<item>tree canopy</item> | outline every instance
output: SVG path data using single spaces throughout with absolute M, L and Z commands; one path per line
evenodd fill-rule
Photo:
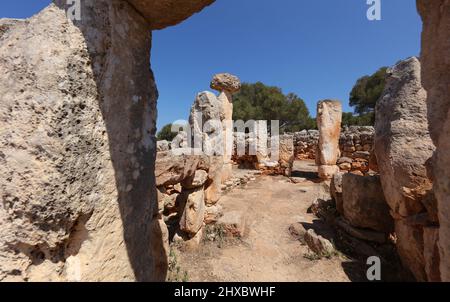
M 376 72 L 370 76 L 365 76 L 358 79 L 350 94 L 350 106 L 355 107 L 355 113 L 362 115 L 369 113 L 374 112 L 375 107 L 378 100 L 383 92 L 385 86 L 386 78 L 387 67 L 382 67 Z
M 164 140 L 171 141 L 177 136 L 177 133 L 172 132 L 172 124 L 166 124 L 157 134 L 157 140 L 160 141 Z
M 272 86 L 267 86 L 260 82 L 252 84 L 248 83 L 244 83 L 240 91 L 234 95 L 233 100 L 234 107 L 233 116 L 233 120 L 242 120 L 246 121 L 251 120 L 280 120 L 280 132 L 293 132 L 305 129 L 312 129 L 316 127 L 315 122 L 311 117 L 308 109 L 303 100 L 294 93 L 284 94 L 280 88 Z
M 350 94 L 350 106 L 355 107 L 354 114 L 350 112 L 346 113 L 343 113 L 343 125 L 350 126 L 354 125 L 361 126 L 365 126 L 374 125 L 375 121 L 375 107 L 378 100 L 381 96 L 385 87 L 387 67 L 383 67 L 370 76 L 364 76 L 358 79 Z

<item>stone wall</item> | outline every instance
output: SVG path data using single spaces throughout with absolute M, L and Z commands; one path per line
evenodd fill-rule
M 294 133 L 294 138 L 295 158 L 299 160 L 309 159 L 311 160 L 315 160 L 316 156 L 317 147 L 319 139 L 319 134 L 318 130 L 302 130 L 304 131 Z
M 367 174 L 369 171 L 369 161 L 372 153 L 374 136 L 375 131 L 373 127 L 369 126 L 350 126 L 352 127 L 347 127 L 342 131 L 339 142 L 341 156 L 338 160 L 338 165 L 341 171 L 348 171 L 360 174 Z
M 339 141 L 340 156 L 337 163 L 341 171 L 346 171 L 366 175 L 369 171 L 369 160 L 373 153 L 374 128 L 370 126 L 350 126 L 342 129 Z M 300 132 L 294 133 L 294 138 L 295 158 L 299 160 L 308 159 L 315 160 L 316 156 L 316 151 L 319 139 L 317 130 L 305 130 Z

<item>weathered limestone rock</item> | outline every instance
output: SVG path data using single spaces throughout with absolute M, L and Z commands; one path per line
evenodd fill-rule
M 223 207 L 219 204 L 215 205 L 206 207 L 205 214 L 205 218 L 204 220 L 205 224 L 209 224 L 216 223 L 223 215 Z
M 425 270 L 427 277 L 428 282 L 441 282 L 440 269 L 440 261 L 439 244 L 438 246 L 439 240 L 439 227 L 435 227 L 431 226 L 432 227 L 424 227 L 424 254 Z
M 203 225 L 202 227 L 195 235 L 187 234 L 183 232 L 179 229 L 174 236 L 173 241 L 174 242 L 178 244 L 181 248 L 182 250 L 191 251 L 197 251 L 199 248 L 201 243 L 204 236 L 204 231 L 205 229 Z
M 421 61 L 422 65 L 422 83 L 427 92 L 428 120 L 431 137 L 437 149 L 434 155 L 432 172 L 434 181 L 434 190 L 438 203 L 439 220 L 440 226 L 439 232 L 440 262 L 441 277 L 443 281 L 450 281 L 450 168 L 450 84 L 450 60 L 449 56 L 450 50 L 450 42 L 448 38 L 450 34 L 450 0 L 439 0 L 433 1 L 417 0 L 418 9 L 423 21 Z
M 335 174 L 341 171 L 337 165 L 320 165 L 318 168 L 318 174 L 320 178 L 326 180 L 330 180 L 333 176 Z
M 412 272 L 417 281 L 422 282 L 427 281 L 427 275 L 425 270 L 424 247 L 423 227 L 417 226 L 412 226 L 407 224 L 405 220 L 395 220 L 395 232 L 397 236 L 397 240 L 396 244 L 398 253 L 399 254 L 403 264 Z
M 149 29 L 162 29 L 166 27 L 175 25 L 185 20 L 195 13 L 199 12 L 206 6 L 211 4 L 216 0 L 138 0 L 126 0 L 140 12 L 149 22 Z
M 387 234 L 386 233 L 374 231 L 366 229 L 362 229 L 354 227 L 344 219 L 340 217 L 338 218 L 337 218 L 335 222 L 338 227 L 339 227 L 348 234 L 355 238 L 360 239 L 367 241 L 375 242 L 381 244 L 385 243 L 386 241 Z
M 289 232 L 294 238 L 298 240 L 302 243 L 306 244 L 305 237 L 305 235 L 307 231 L 303 225 L 304 224 L 298 223 L 292 223 L 289 228 Z
M 194 174 L 183 181 L 182 184 L 183 188 L 188 189 L 193 189 L 201 187 L 203 187 L 206 182 L 208 178 L 208 173 L 204 170 L 196 170 Z
M 381 232 L 388 233 L 393 230 L 393 220 L 390 214 L 389 208 L 385 199 L 379 176 L 360 176 L 349 173 L 342 176 L 342 192 L 344 216 L 349 222 L 353 226 L 361 228 L 366 228 Z
M 335 174 L 334 174 L 331 180 L 330 187 L 330 193 L 336 204 L 336 208 L 338 212 L 342 215 L 344 214 L 343 198 L 342 179 L 345 174 L 346 173 L 339 172 Z
M 211 92 L 206 91 L 198 94 L 192 106 L 189 121 L 192 131 L 194 142 L 194 148 L 203 148 L 204 153 L 210 156 L 217 155 L 223 155 L 223 127 L 222 122 L 224 119 L 224 115 L 221 101 Z
M 0 281 L 61 281 L 164 281 L 166 272 L 153 251 L 164 244 L 165 239 L 154 236 L 154 226 L 158 220 L 154 167 L 156 147 L 154 135 L 155 129 L 157 92 L 152 73 L 149 68 L 151 40 L 149 21 L 125 1 L 111 0 L 81 0 L 83 18 L 75 23 L 66 19 L 66 1 L 58 0 L 40 13 L 26 21 L 0 21 L 0 89 L 2 97 L 0 104 L 0 174 L 0 189 L 3 201 L 0 206 Z M 167 15 L 155 17 L 162 26 L 180 21 L 210 1 L 189 1 L 177 2 L 177 9 L 167 11 Z M 185 12 L 182 17 L 173 17 L 181 11 Z M 174 6 L 176 1 L 164 1 Z
M 375 144 L 375 152 L 377 159 L 384 191 L 388 202 L 392 210 L 404 217 L 422 212 L 424 209 L 421 199 L 427 188 L 431 188 L 431 183 L 427 176 L 425 163 L 432 155 L 434 147 L 430 137 L 427 125 L 426 92 L 421 86 L 420 69 L 420 63 L 418 59 L 413 57 L 399 63 L 390 70 L 385 90 L 376 107 L 377 112 Z
M 317 162 L 320 163 L 319 170 L 319 176 L 323 179 L 331 179 L 332 176 L 340 170 L 336 165 L 336 163 L 340 153 L 339 148 L 339 142 L 342 118 L 342 104 L 338 101 L 326 100 L 318 102 L 317 111 L 317 122 L 319 130 L 319 136 L 318 155 Z
M 174 185 L 182 182 L 187 179 L 194 177 L 198 167 L 199 167 L 201 161 L 207 164 L 208 160 L 205 156 L 189 155 L 176 155 L 171 151 L 164 152 L 158 152 L 155 166 L 156 186 L 161 186 Z
M 419 60 L 413 57 L 401 62 L 389 70 L 385 89 L 376 107 L 376 117 L 375 153 L 383 187 L 386 199 L 396 220 L 397 246 L 400 255 L 405 267 L 409 268 L 418 280 L 426 280 L 425 267 L 423 252 L 423 226 L 410 226 L 404 220 L 411 216 L 427 212 L 423 202 L 432 186 L 431 182 L 427 175 L 426 162 L 432 156 L 434 148 L 428 129 L 426 100 L 427 94 L 421 85 L 421 69 Z
M 293 135 L 281 135 L 279 141 L 279 158 L 280 168 L 285 176 L 291 176 L 293 165 L 295 159 L 294 140 Z
M 312 251 L 318 255 L 323 256 L 331 256 L 335 251 L 333 244 L 330 241 L 323 237 L 319 235 L 317 235 L 313 229 L 309 229 L 304 235 L 304 239 L 306 243 L 311 250 Z
M 185 232 L 193 235 L 197 234 L 203 225 L 205 214 L 204 189 L 203 187 L 192 190 L 184 191 L 182 193 L 186 201 L 184 211 L 180 221 L 180 229 Z
M 211 92 L 203 92 L 198 94 L 192 107 L 189 122 L 192 130 L 194 147 L 202 149 L 205 156 L 208 156 L 211 163 L 208 175 L 207 185 L 205 189 L 205 200 L 208 205 L 213 205 L 218 202 L 221 196 L 221 189 L 224 160 L 223 125 L 222 123 L 225 118 L 222 102 Z
M 222 119 L 223 129 L 224 162 L 222 173 L 222 182 L 227 181 L 232 175 L 232 163 L 231 159 L 233 151 L 233 109 L 232 94 L 240 90 L 241 86 L 240 80 L 235 76 L 226 73 L 224 74 L 216 74 L 211 82 L 211 88 L 220 92 L 218 99 L 222 105 L 223 121 Z
M 248 229 L 248 219 L 242 212 L 234 211 L 226 212 L 222 216 L 217 223 L 217 226 L 221 227 L 224 231 L 227 236 L 231 237 L 235 237 L 242 238 L 246 236 Z
M 254 130 L 255 146 L 256 150 L 254 150 L 256 154 L 257 161 L 259 166 L 257 167 L 258 169 L 265 166 L 270 161 L 268 145 L 268 140 L 269 138 L 267 128 L 267 121 L 256 121 Z
M 151 251 L 155 262 L 155 266 L 156 274 L 161 276 L 165 276 L 167 274 L 169 253 L 170 249 L 169 244 L 169 232 L 166 224 L 161 216 L 159 216 L 155 219 L 153 219 L 150 227 L 152 231 L 150 231 L 152 242 L 162 242 L 162 244 L 155 244 L 151 246 Z
M 223 156 L 215 156 L 210 158 L 211 163 L 208 175 L 207 185 L 205 189 L 205 201 L 207 205 L 215 205 L 220 199 L 222 195 L 221 192 L 222 192 L 221 188 L 222 184 L 222 178 Z

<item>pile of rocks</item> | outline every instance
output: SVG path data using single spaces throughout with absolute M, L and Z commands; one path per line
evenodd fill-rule
M 370 169 L 369 163 L 373 148 L 373 144 L 375 129 L 370 126 L 353 126 L 345 128 L 340 137 L 339 144 L 341 152 L 341 156 L 337 162 L 338 165 L 341 171 L 348 171 L 357 174 L 364 175 L 368 173 Z
M 294 138 L 295 158 L 299 160 L 303 160 L 308 159 L 313 160 L 316 158 L 316 154 L 319 138 L 319 130 L 302 130 L 304 131 L 294 133 Z
M 156 166 L 155 169 L 156 183 L 158 191 L 158 211 L 172 234 L 176 234 L 176 237 L 199 245 L 205 223 L 214 223 L 222 216 L 222 209 L 217 204 L 220 198 L 221 189 L 218 190 L 214 185 L 214 179 L 222 172 L 223 161 L 223 157 L 210 157 L 201 155 L 176 155 L 171 151 L 157 152 Z

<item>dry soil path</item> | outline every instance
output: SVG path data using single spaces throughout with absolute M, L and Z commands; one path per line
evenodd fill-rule
M 316 168 L 313 162 L 305 161 L 295 162 L 294 176 L 305 178 L 296 184 L 285 177 L 262 176 L 245 187 L 236 189 L 223 197 L 220 201 L 224 208 L 224 212 L 231 211 L 240 211 L 248 218 L 248 233 L 246 237 L 238 241 L 219 245 L 215 242 L 205 242 L 197 252 L 177 252 L 179 265 L 183 271 L 187 271 L 189 281 L 245 281 L 249 282 L 260 281 L 351 281 L 352 262 L 341 256 L 336 256 L 331 259 L 325 259 L 315 260 L 304 256 L 310 254 L 309 249 L 291 236 L 288 230 L 291 223 L 300 222 L 306 225 L 311 224 L 320 227 L 320 223 L 314 215 L 308 213 L 308 209 L 314 200 L 326 194 L 323 185 L 312 180 L 316 177 Z

